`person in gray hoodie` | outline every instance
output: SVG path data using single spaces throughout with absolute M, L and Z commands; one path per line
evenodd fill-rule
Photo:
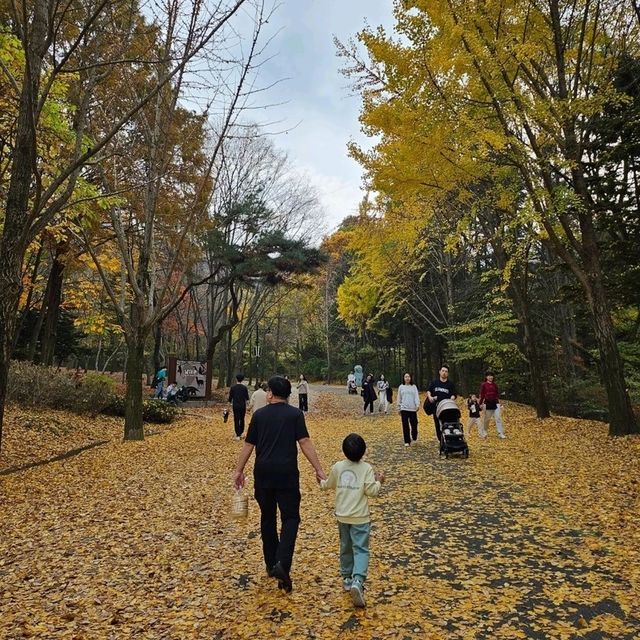
M 401 417 L 404 441 L 405 447 L 409 447 L 412 441 L 415 442 L 418 436 L 418 413 L 420 402 L 418 390 L 413 381 L 410 373 L 405 373 L 403 377 L 403 383 L 398 387 L 397 405 Z

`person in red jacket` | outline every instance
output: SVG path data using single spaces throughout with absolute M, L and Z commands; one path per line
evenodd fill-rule
M 494 373 L 488 370 L 485 374 L 485 380 L 481 385 L 479 395 L 481 408 L 484 412 L 480 434 L 483 438 L 487 438 L 487 427 L 491 418 L 495 419 L 498 437 L 502 439 L 506 437 L 504 431 L 499 400 L 500 396 L 498 387 L 494 380 Z

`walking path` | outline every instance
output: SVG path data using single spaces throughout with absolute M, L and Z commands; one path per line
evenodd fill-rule
M 369 442 L 368 460 L 387 474 L 383 495 L 372 503 L 373 530 L 366 610 L 356 611 L 338 583 L 337 535 L 330 493 L 319 493 L 308 464 L 301 458 L 303 517 L 293 569 L 294 590 L 289 596 L 278 591 L 261 566 L 258 506 L 251 502 L 249 520 L 238 522 L 228 517 L 231 497 L 230 478 L 239 448 L 219 411 L 205 410 L 178 423 L 176 427 L 141 443 L 111 442 L 71 458 L 0 477 L 0 638 L 8 638 L 349 638 L 567 638 L 631 640 L 640 636 L 640 537 L 638 531 L 638 439 L 608 440 L 605 426 L 557 418 L 540 425 L 525 408 L 506 407 L 507 441 L 470 439 L 470 460 L 438 458 L 431 420 L 422 414 L 418 445 L 404 449 L 397 415 L 361 417 L 361 398 L 313 387 L 308 425 L 326 468 L 339 459 L 342 437 L 356 430 Z

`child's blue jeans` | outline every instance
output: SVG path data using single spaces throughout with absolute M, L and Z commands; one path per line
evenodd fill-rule
M 343 578 L 350 578 L 357 579 L 364 582 L 368 574 L 369 551 L 370 523 L 358 524 L 350 524 L 338 522 L 340 538 L 340 556 L 341 574 Z

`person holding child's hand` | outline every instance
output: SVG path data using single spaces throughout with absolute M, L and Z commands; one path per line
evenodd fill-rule
M 261 533 L 264 559 L 268 576 L 278 579 L 278 587 L 289 593 L 292 589 L 290 572 L 300 519 L 300 502 L 299 473 L 297 461 L 298 446 L 314 469 L 316 477 L 323 481 L 326 477 L 307 429 L 303 412 L 287 403 L 292 390 L 290 381 L 280 376 L 274 376 L 268 381 L 267 406 L 253 413 L 244 445 L 233 476 L 233 486 L 240 490 L 245 484 L 244 468 L 255 447 L 256 455 L 254 470 L 254 494 L 261 511 Z M 279 509 L 281 524 L 280 536 L 277 527 L 277 513 Z

